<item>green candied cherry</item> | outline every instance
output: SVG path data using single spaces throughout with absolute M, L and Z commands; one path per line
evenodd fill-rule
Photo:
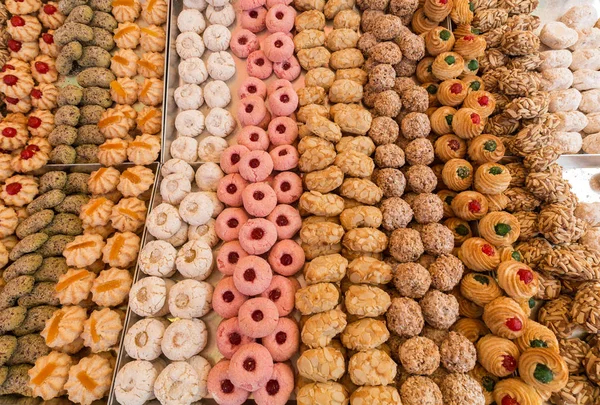
M 475 281 L 476 281 L 483 285 L 489 285 L 490 281 L 488 276 L 482 275 L 475 275 L 474 277 Z
M 451 33 L 447 30 L 442 30 L 439 34 L 440 39 L 441 39 L 444 41 L 448 41 L 451 37 Z
M 502 223 L 499 223 L 494 226 L 495 232 L 497 235 L 502 236 L 506 236 L 511 230 L 512 229 L 510 225 Z
M 511 253 L 511 257 L 516 261 L 521 261 L 522 258 L 520 253 L 518 251 L 514 251 Z
M 484 143 L 484 148 L 486 151 L 493 152 L 497 149 L 497 143 L 493 140 L 489 140 Z
M 445 116 L 445 120 L 447 124 L 447 125 L 451 126 L 453 121 L 453 116 L 455 115 L 449 114 Z
M 493 175 L 498 175 L 503 173 L 503 169 L 497 166 L 493 166 L 493 167 L 489 169 L 489 173 Z
M 430 84 L 426 89 L 429 94 L 434 95 L 437 93 L 438 89 L 438 87 L 434 84 Z
M 475 91 L 479 91 L 481 87 L 481 84 L 478 80 L 474 81 L 469 85 L 470 89 Z
M 459 235 L 462 236 L 466 236 L 469 234 L 469 230 L 465 225 L 461 224 L 455 228 L 455 232 Z
M 479 68 L 479 64 L 477 60 L 475 59 L 473 59 L 468 62 L 467 66 L 470 71 L 477 71 Z
M 494 389 L 496 384 L 496 381 L 492 378 L 488 376 L 484 376 L 481 382 L 484 389 L 488 392 L 493 392 Z
M 464 166 L 460 166 L 456 171 L 457 175 L 462 179 L 468 178 L 471 172 L 469 168 Z
M 534 339 L 530 341 L 530 347 L 533 348 L 547 348 L 548 346 L 546 342 L 540 339 Z
M 547 384 L 553 381 L 554 377 L 554 374 L 550 368 L 544 364 L 538 363 L 534 371 L 533 375 L 536 380 L 544 384 Z
M 453 56 L 451 55 L 444 57 L 444 61 L 449 65 L 454 65 L 456 62 L 456 58 Z

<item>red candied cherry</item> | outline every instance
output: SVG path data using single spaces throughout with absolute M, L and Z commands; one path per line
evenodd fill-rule
M 9 49 L 13 52 L 18 52 L 20 51 L 22 46 L 22 42 L 13 39 L 9 39 L 7 45 Z
M 42 120 L 38 117 L 34 116 L 30 116 L 28 119 L 28 126 L 35 129 L 40 127 L 41 123 L 42 125 Z
M 264 315 L 262 311 L 260 310 L 255 310 L 251 315 L 252 319 L 256 322 L 259 322 L 263 320 L 264 319 Z
M 42 36 L 42 38 L 45 43 L 50 45 L 54 43 L 53 35 L 48 33 L 43 33 Z
M 47 15 L 52 15 L 56 13 L 57 9 L 54 5 L 49 4 L 45 4 L 43 8 L 44 13 L 49 14 Z
M 446 5 L 448 2 L 448 0 L 439 0 L 439 3 L 443 5 Z
M 288 182 L 283 182 L 280 187 L 281 191 L 286 192 L 290 190 L 291 188 L 291 184 Z
M 15 128 L 11 127 L 7 127 L 2 130 L 2 135 L 5 137 L 9 138 L 13 138 L 17 135 L 17 131 Z
M 39 62 L 35 62 L 34 66 L 37 72 L 38 72 L 41 74 L 45 74 L 49 72 L 50 68 L 48 64 L 47 63 L 38 61 Z
M 484 254 L 488 256 L 492 256 L 495 254 L 495 250 L 493 246 L 489 244 L 484 244 L 481 249 L 481 250 Z
M 25 25 L 25 20 L 20 16 L 16 15 L 12 17 L 11 17 L 10 21 L 12 26 L 16 27 L 20 27 Z
M 232 264 L 236 264 L 238 262 L 239 258 L 239 254 L 236 252 L 230 252 L 228 255 L 228 262 Z
M 502 358 L 502 364 L 504 368 L 508 371 L 512 372 L 516 370 L 517 366 L 517 362 L 515 358 L 513 356 L 509 355 L 503 355 Z
M 468 41 L 473 41 L 475 38 L 475 36 L 470 34 L 469 35 L 465 35 L 463 38 L 463 40 Z
M 222 298 L 224 302 L 228 303 L 232 302 L 235 298 L 235 296 L 232 291 L 226 291 L 222 294 Z
M 6 63 L 1 69 L 0 67 L 0 72 L 3 73 L 7 71 L 8 70 L 16 70 L 14 66 L 10 64 Z
M 221 381 L 221 391 L 226 394 L 232 393 L 233 392 L 235 388 L 233 384 L 229 379 L 224 379 L 226 380 Z
M 277 333 L 275 337 L 278 344 L 282 344 L 286 342 L 287 340 L 287 335 L 285 332 L 281 331 Z
M 517 332 L 523 329 L 523 325 L 522 321 L 518 318 L 517 317 L 513 317 L 506 320 L 505 325 L 512 331 Z
M 291 255 L 287 254 L 283 254 L 280 259 L 280 263 L 285 266 L 287 266 L 291 265 L 293 260 Z
M 253 194 L 253 198 L 258 201 L 261 201 L 263 198 L 264 200 L 265 194 L 261 191 L 255 191 Z
M 502 398 L 501 405 L 520 405 L 520 404 L 517 400 L 513 398 L 509 395 L 506 395 Z
M 260 165 L 260 160 L 255 158 L 249 161 L 249 166 L 254 169 L 258 168 Z
M 460 143 L 455 139 L 453 139 L 448 142 L 448 146 L 449 146 L 451 150 L 456 151 L 460 149 Z
M 22 185 L 21 184 L 17 182 L 14 182 L 7 185 L 6 186 L 6 192 L 10 195 L 14 195 L 18 194 L 21 190 L 22 189 Z
M 271 290 L 268 295 L 269 300 L 276 302 L 280 299 L 281 295 L 281 290 L 278 288 Z
M 31 96 L 32 97 L 36 99 L 41 99 L 43 95 L 42 91 L 38 89 L 33 89 L 30 94 Z
M 239 221 L 237 219 L 233 218 L 232 218 L 227 221 L 228 228 L 235 228 L 239 225 Z
M 35 152 L 41 151 L 40 150 L 40 149 L 38 145 L 34 144 L 29 144 L 31 145 L 27 145 L 26 149 L 31 150 Z
M 4 76 L 3 79 L 4 84 L 8 85 L 9 86 L 13 86 L 17 84 L 19 80 L 17 76 L 10 74 L 8 74 Z
M 230 343 L 231 344 L 235 346 L 239 345 L 240 344 L 242 339 L 241 338 L 240 334 L 236 332 L 232 332 L 234 333 L 229 334 L 228 339 Z
M 263 238 L 264 236 L 264 230 L 260 228 L 254 228 L 251 232 L 251 238 L 255 240 L 259 240 Z
M 246 358 L 243 363 L 243 368 L 247 371 L 254 371 L 256 367 L 256 363 L 255 359 L 251 358 Z
M 470 212 L 477 213 L 481 211 L 481 203 L 477 200 L 471 200 L 468 205 L 468 208 Z
M 452 94 L 459 94 L 463 91 L 463 87 L 461 83 L 454 83 L 450 88 Z
M 484 107 L 489 105 L 489 97 L 487 96 L 482 96 L 478 98 L 478 101 L 479 105 L 484 106 Z
M 245 270 L 243 276 L 245 281 L 251 282 L 255 280 L 256 278 L 256 273 L 254 269 L 250 268 L 250 269 Z
M 19 103 L 20 100 L 17 98 L 9 97 L 5 97 L 5 102 L 15 105 Z
M 269 380 L 266 385 L 266 390 L 269 395 L 272 396 L 276 395 L 279 392 L 280 386 L 277 380 Z
M 289 221 L 286 216 L 282 215 L 281 215 L 276 218 L 276 222 L 278 226 L 287 226 L 289 223 Z
M 235 194 L 237 191 L 237 186 L 234 184 L 229 184 L 226 188 L 227 193 L 231 194 Z
M 31 149 L 26 148 L 22 150 L 20 154 L 21 159 L 26 160 L 30 159 L 31 158 L 35 155 L 35 151 Z
M 530 270 L 526 269 L 519 269 L 517 273 L 521 281 L 526 284 L 530 284 L 533 281 L 534 277 L 533 273 Z
M 478 125 L 481 123 L 481 119 L 480 115 L 476 113 L 472 113 L 470 116 L 470 118 L 473 124 Z

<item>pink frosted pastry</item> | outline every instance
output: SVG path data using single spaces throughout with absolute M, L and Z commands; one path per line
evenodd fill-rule
M 243 303 L 247 301 L 248 297 L 239 292 L 236 288 L 233 281 L 233 277 L 226 277 L 218 282 L 213 292 L 212 303 L 212 307 L 217 314 L 224 318 L 231 318 L 237 315 L 239 310 Z
M 267 298 L 263 297 L 257 297 L 246 300 L 240 307 L 238 313 L 238 324 L 248 337 L 261 338 L 273 332 L 277 325 L 279 317 L 277 306 Z
M 230 375 L 230 361 L 223 359 L 213 366 L 208 374 L 207 383 L 207 387 L 208 391 L 216 402 L 220 405 L 241 405 L 245 403 L 249 396 L 249 392 L 241 388 L 235 386 L 231 380 Z
M 298 351 L 299 345 L 299 328 L 295 321 L 289 318 L 282 317 L 280 318 L 277 326 L 273 332 L 262 339 L 262 343 L 270 353 L 274 361 L 287 361 Z
M 224 241 L 231 241 L 237 239 L 243 226 L 249 221 L 249 217 L 243 209 L 239 208 L 226 208 L 217 216 L 215 223 L 215 231 L 218 237 Z
M 216 339 L 218 350 L 225 358 L 230 359 L 235 352 L 243 345 L 254 342 L 255 340 L 243 334 L 238 324 L 238 320 L 237 316 L 232 318 L 222 320 L 217 329 L 217 337 Z
M 266 17 L 267 11 L 265 7 L 259 7 L 257 8 L 243 11 L 241 15 L 240 22 L 241 27 L 250 31 L 254 33 L 258 33 L 264 30 L 266 26 Z
M 241 347 L 232 357 L 229 366 L 229 376 L 236 387 L 239 387 L 248 391 L 253 392 L 264 386 L 270 378 L 273 372 L 273 360 L 267 349 L 261 345 L 256 343 L 250 343 Z
M 268 183 L 264 182 L 254 183 L 247 186 L 242 195 L 243 206 L 249 215 L 256 217 L 265 217 L 270 214 L 277 204 L 277 198 L 275 192 Z
M 303 191 L 301 178 L 296 174 L 292 172 L 283 172 L 274 177 L 273 184 L 273 188 L 277 196 L 278 202 L 282 204 L 291 204 L 299 199 Z
M 230 46 L 231 50 L 235 56 L 242 59 L 247 58 L 249 54 L 259 49 L 260 45 L 257 37 L 254 33 L 247 29 L 241 29 L 233 32 L 230 42 Z
M 298 106 L 298 97 L 294 89 L 290 87 L 281 88 L 272 93 L 268 98 L 268 106 L 270 111 L 273 116 L 288 116 L 295 112 L 295 111 Z
M 251 53 L 248 57 L 246 61 L 246 65 L 247 69 L 249 75 L 261 79 L 266 79 L 270 76 L 273 71 L 273 66 L 271 61 L 266 57 L 265 53 L 261 50 L 258 50 Z
M 241 228 L 239 232 L 239 240 L 242 247 L 249 254 L 259 255 L 268 252 L 270 248 L 274 245 L 277 239 L 277 234 L 274 224 L 263 218 L 255 218 L 247 221 Z
M 284 276 L 291 276 L 298 272 L 301 269 L 305 262 L 305 255 L 303 249 L 294 241 L 290 239 L 286 239 L 280 241 L 274 245 L 269 255 L 268 260 L 271 265 L 272 270 Z
M 257 405 L 284 405 L 287 403 L 294 388 L 294 374 L 290 366 L 284 363 L 274 363 L 273 374 L 264 386 L 252 394 Z
M 280 145 L 271 150 L 269 153 L 273 161 L 274 170 L 280 171 L 284 171 L 291 170 L 297 167 L 299 158 L 299 155 L 297 150 L 294 146 L 290 145 Z
M 239 260 L 249 255 L 243 250 L 238 240 L 235 240 L 224 243 L 219 250 L 216 260 L 218 269 L 222 273 L 226 275 L 233 275 L 235 267 Z
M 255 9 L 259 7 L 263 7 L 265 5 L 266 1 L 267 0 L 240 0 L 238 4 L 239 4 L 240 9 L 243 11 Z
M 238 95 L 240 99 L 245 97 L 254 95 L 259 96 L 265 100 L 266 94 L 266 84 L 261 80 L 255 77 L 247 77 L 241 85 L 238 91 Z
M 282 4 L 278 4 L 269 8 L 265 19 L 266 27 L 269 32 L 289 32 L 293 29 L 295 21 L 296 16 L 296 12 L 293 7 Z
M 260 257 L 256 256 L 248 256 L 239 260 L 235 268 L 233 278 L 235 287 L 242 293 L 249 296 L 259 295 L 268 288 L 271 282 L 273 275 L 271 268 L 268 262 Z
M 227 174 L 233 173 L 237 173 L 239 171 L 238 167 L 240 162 L 243 155 L 249 151 L 245 146 L 241 145 L 233 145 L 228 147 L 221 153 L 220 160 L 221 169 Z
M 250 151 L 244 155 L 240 161 L 239 170 L 240 175 L 245 179 L 251 182 L 258 182 L 263 181 L 270 175 L 273 170 L 273 162 L 271 156 L 266 151 L 256 150 L 254 151 Z
M 300 74 L 302 69 L 296 57 L 292 56 L 285 61 L 274 63 L 273 65 L 273 69 L 276 76 L 281 79 L 292 81 L 296 79 Z
M 281 204 L 276 206 L 267 218 L 271 222 L 275 225 L 278 237 L 278 239 L 291 239 L 300 229 L 302 225 L 302 220 L 298 210 L 291 206 L 285 204 Z
M 257 96 L 248 96 L 240 100 L 240 104 L 238 107 L 237 116 L 239 121 L 242 126 L 254 125 L 254 126 L 258 125 L 262 122 L 265 117 L 267 113 L 266 106 L 264 101 L 261 97 Z
M 276 274 L 272 279 L 271 283 L 265 291 L 260 296 L 267 298 L 273 302 L 277 307 L 279 316 L 282 317 L 289 315 L 294 309 L 294 305 L 295 293 L 298 288 L 293 279 L 287 278 Z
M 271 143 L 276 146 L 285 145 L 290 145 L 294 143 L 298 136 L 298 130 L 297 123 L 289 117 L 281 116 L 273 119 L 269 124 L 267 132 Z
M 242 207 L 242 194 L 248 183 L 248 182 L 241 177 L 238 173 L 233 173 L 225 176 L 220 179 L 217 186 L 217 196 L 220 201 L 231 207 Z
M 289 80 L 281 79 L 277 79 L 267 85 L 267 95 L 271 95 L 272 94 L 276 91 L 283 88 L 293 88 L 292 84 Z
M 237 142 L 242 145 L 246 146 L 250 150 L 267 150 L 269 146 L 270 142 L 269 137 L 265 131 L 261 128 L 257 126 L 247 126 L 240 131 L 237 136 Z
M 263 50 L 268 59 L 273 62 L 282 62 L 290 58 L 294 53 L 294 44 L 291 38 L 283 32 L 274 32 L 263 41 Z

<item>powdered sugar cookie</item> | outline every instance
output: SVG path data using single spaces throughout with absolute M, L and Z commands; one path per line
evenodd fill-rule
M 164 163 L 161 168 L 161 176 L 165 177 L 171 174 L 177 173 L 182 174 L 191 182 L 194 178 L 194 171 L 192 167 L 186 162 L 180 159 L 170 159 Z
M 200 190 L 205 191 L 217 191 L 220 179 L 224 177 L 224 174 L 220 167 L 217 163 L 211 162 L 207 162 L 199 167 L 195 174 L 195 178 L 196 184 Z
M 193 278 L 200 281 L 204 280 L 211 274 L 213 266 L 213 258 L 212 249 L 205 243 L 198 240 L 186 242 L 178 252 L 176 260 L 176 266 L 178 271 L 184 276 L 188 278 Z
M 212 24 L 206 28 L 203 34 L 203 40 L 206 48 L 214 52 L 224 51 L 229 48 L 229 43 L 231 39 L 231 33 L 228 28 L 222 25 L 218 24 Z
M 182 219 L 179 214 L 179 211 L 173 206 L 167 203 L 163 203 L 152 209 L 152 210 L 148 216 L 146 223 L 149 232 L 155 237 L 159 239 L 166 239 L 172 237 L 180 228 L 182 224 Z
M 175 283 L 171 280 L 150 276 L 142 279 L 136 282 L 132 287 L 129 294 L 129 305 L 133 312 L 141 316 L 147 317 L 154 316 L 162 316 L 168 314 L 167 296 L 170 289 Z
M 205 46 L 203 40 L 201 36 L 194 32 L 183 32 L 177 36 L 176 43 L 176 50 L 178 55 L 183 59 L 195 58 L 199 58 L 203 55 L 205 50 Z
M 197 151 L 198 147 L 198 143 L 196 139 L 189 137 L 183 136 L 178 138 L 173 141 L 170 147 L 170 152 L 172 157 L 182 160 L 186 162 L 191 163 L 196 162 L 198 158 Z
M 207 69 L 209 74 L 213 79 L 226 81 L 230 79 L 235 74 L 236 70 L 235 62 L 231 54 L 225 51 L 221 51 L 219 52 L 215 52 L 210 55 L 207 62 Z
M 208 77 L 208 72 L 203 60 L 197 57 L 192 57 L 181 62 L 178 67 L 179 74 L 181 78 L 185 83 L 200 84 L 204 82 Z
M 189 226 L 187 234 L 188 236 L 188 240 L 198 240 L 203 242 L 207 244 L 212 248 L 216 247 L 216 246 L 220 241 L 216 232 L 215 227 L 216 221 L 212 217 L 206 224 L 202 225 L 193 226 Z
M 126 364 L 119 370 L 115 379 L 114 392 L 118 402 L 124 404 L 142 404 L 155 398 L 153 390 L 156 379 L 165 366 L 165 362 L 159 361 L 155 362 L 154 364 L 148 361 L 142 361 L 136 360 Z
M 208 5 L 206 12 L 206 16 L 211 24 L 220 24 L 228 27 L 234 23 L 235 19 L 235 11 L 232 4 L 228 3 L 222 7 L 215 7 L 212 5 Z
M 236 124 L 235 120 L 229 111 L 222 108 L 212 108 L 206 118 L 206 122 L 205 122 L 207 131 L 213 135 L 223 138 L 231 134 L 235 128 Z
M 151 361 L 157 359 L 161 354 L 161 343 L 164 332 L 169 323 L 168 321 L 161 318 L 146 318 L 139 321 L 130 327 L 125 336 L 124 341 L 124 346 L 127 353 L 130 357 L 134 359 Z
M 211 369 L 210 363 L 203 357 L 199 355 L 195 355 L 188 359 L 187 362 L 189 364 L 194 368 L 198 376 L 199 383 L 200 387 L 200 394 L 202 398 L 206 398 L 208 395 L 207 383 L 208 375 Z
M 159 402 L 163 405 L 189 405 L 201 399 L 201 389 L 198 375 L 193 366 L 183 361 L 170 363 L 160 374 L 155 381 L 154 388 L 154 393 Z
M 181 202 L 179 208 L 179 214 L 185 222 L 191 225 L 201 225 L 206 223 L 211 218 L 214 207 L 212 200 L 206 195 L 202 193 L 189 193 Z
M 177 282 L 170 290 L 168 300 L 170 314 L 176 317 L 183 318 L 198 318 L 204 316 L 210 311 L 212 298 L 213 288 L 210 284 L 192 279 Z
M 160 187 L 160 193 L 164 202 L 175 205 L 179 204 L 187 194 L 191 192 L 191 184 L 188 178 L 184 174 L 174 173 L 163 178 Z
M 199 141 L 197 153 L 200 161 L 205 162 L 215 162 L 215 163 L 220 161 L 221 154 L 225 151 L 228 146 L 228 144 L 226 140 L 220 137 L 214 136 L 208 136 Z
M 166 241 L 158 240 L 149 242 L 141 251 L 139 257 L 139 264 L 141 271 L 148 275 L 162 277 L 171 277 L 175 272 L 175 260 L 177 253 L 176 249 Z
M 204 11 L 206 8 L 208 4 L 205 0 L 184 0 L 183 3 L 185 7 L 189 8 L 196 9 L 200 11 Z
M 177 18 L 177 26 L 180 32 L 193 32 L 197 34 L 201 34 L 205 29 L 206 25 L 204 17 L 200 11 L 196 9 L 188 9 L 180 12 Z
M 230 103 L 231 99 L 231 94 L 229 88 L 226 83 L 220 80 L 214 80 L 207 83 L 204 87 L 204 97 L 207 105 L 211 108 L 224 108 Z
M 177 105 L 179 109 L 186 110 L 196 110 L 200 108 L 204 102 L 203 93 L 202 88 L 195 84 L 184 84 L 176 89 L 174 93 L 174 98 Z
M 205 127 L 205 119 L 204 115 L 201 111 L 197 110 L 186 110 L 178 113 L 175 122 L 175 126 L 180 136 L 189 137 L 196 137 L 201 134 Z

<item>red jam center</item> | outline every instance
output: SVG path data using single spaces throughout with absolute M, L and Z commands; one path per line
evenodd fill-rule
M 287 335 L 285 332 L 281 331 L 277 333 L 275 337 L 278 344 L 284 344 L 287 340 Z
M 239 221 L 237 219 L 233 218 L 232 218 L 227 221 L 228 228 L 235 228 L 239 225 Z
M 252 18 L 257 18 L 258 16 L 258 12 L 255 10 L 253 10 L 249 12 L 249 16 Z
M 278 155 L 281 156 L 286 156 L 288 153 L 289 152 L 285 149 L 283 149 L 279 151 Z
M 251 268 L 244 271 L 243 277 L 245 281 L 252 282 L 256 279 L 256 273 L 254 269 Z
M 42 36 L 42 38 L 45 43 L 50 45 L 54 43 L 53 35 L 48 33 L 43 33 Z
M 14 15 L 11 19 L 11 24 L 15 27 L 20 27 L 25 25 L 25 21 L 22 17 Z
M 256 60 L 255 64 L 258 66 L 263 66 L 265 62 L 264 59 L 260 58 Z
M 237 164 L 240 160 L 241 158 L 239 154 L 235 153 L 231 155 L 230 160 L 232 164 Z
M 277 48 L 281 48 L 283 45 L 282 41 L 278 40 L 274 42 L 274 46 Z
M 222 381 L 221 382 L 221 391 L 226 394 L 229 394 L 233 392 L 234 390 L 234 386 L 231 382 L 231 381 L 227 379 Z
M 49 4 L 45 5 L 44 4 L 43 10 L 46 14 L 50 15 L 54 14 L 57 10 L 58 9 L 54 6 Z
M 469 202 L 468 207 L 469 211 L 475 213 L 480 212 L 481 208 L 481 205 L 479 201 L 477 200 L 473 200 Z
M 471 120 L 473 124 L 478 125 L 481 123 L 481 119 L 479 115 L 480 114 L 472 113 L 470 116 Z
M 532 272 L 527 269 L 519 269 L 517 273 L 521 281 L 526 284 L 530 284 L 533 281 L 534 277 Z
M 16 136 L 17 135 L 17 131 L 15 128 L 11 127 L 7 127 L 2 130 L 2 135 L 8 138 L 12 138 Z
M 509 395 L 506 395 L 502 398 L 501 405 L 520 405 L 520 404 L 517 400 L 513 398 Z
M 235 346 L 239 345 L 240 344 L 242 339 L 241 338 L 240 334 L 236 332 L 232 332 L 234 333 L 229 334 L 228 339 L 230 343 L 231 344 Z
M 288 254 L 283 254 L 280 259 L 280 263 L 285 266 L 288 266 L 292 264 L 292 256 Z
M 463 91 L 463 87 L 462 84 L 458 83 L 454 83 L 450 88 L 452 94 L 459 94 Z
M 262 311 L 260 310 L 255 310 L 251 315 L 252 319 L 256 322 L 259 322 L 263 320 L 264 319 L 264 315 Z
M 25 148 L 27 149 L 22 150 L 20 154 L 21 159 L 26 160 L 30 159 L 31 158 L 35 155 L 35 151 L 31 149 Z
M 278 126 L 277 124 L 276 131 L 280 134 L 281 134 L 285 133 L 286 129 L 285 125 L 281 124 L 279 124 Z
M 287 226 L 289 223 L 289 221 L 286 216 L 282 215 L 280 215 L 276 218 L 276 222 L 278 226 Z
M 19 52 L 21 50 L 22 44 L 21 42 L 13 39 L 9 39 L 11 40 L 8 40 L 8 47 L 11 51 L 15 52 Z
M 15 85 L 17 84 L 19 80 L 17 76 L 9 74 L 3 77 L 3 81 L 6 85 L 11 86 Z
M 39 118 L 34 116 L 30 116 L 28 119 L 28 126 L 35 129 L 35 128 L 39 128 L 42 123 L 42 120 Z
M 255 158 L 249 161 L 249 166 L 254 169 L 258 168 L 260 165 L 260 160 Z
M 228 262 L 232 264 L 236 264 L 238 262 L 239 258 L 239 254 L 236 252 L 230 252 L 228 255 Z
M 288 182 L 283 182 L 280 187 L 281 191 L 286 192 L 290 190 L 291 188 L 291 184 Z
M 254 228 L 251 232 L 251 238 L 255 240 L 259 240 L 263 238 L 264 236 L 264 230 L 261 228 Z
M 288 95 L 284 94 L 285 95 L 280 96 L 280 101 L 283 103 L 288 103 L 289 101 L 290 100 Z
M 245 107 L 245 112 L 248 113 L 252 113 L 252 112 L 254 108 L 255 107 L 251 104 L 250 104 Z
M 266 389 L 267 393 L 271 396 L 275 396 L 279 391 L 280 387 L 278 381 L 276 380 L 269 380 L 266 385 Z
M 20 183 L 16 182 L 15 182 L 7 185 L 6 186 L 6 192 L 10 195 L 14 195 L 18 194 L 21 190 L 22 189 L 22 185 Z
M 47 74 L 50 69 L 48 64 L 44 62 L 38 62 L 35 62 L 34 66 L 37 71 L 41 74 Z
M 291 66 L 290 63 L 286 62 L 284 62 L 282 66 L 283 70 L 287 70 L 290 69 Z
M 247 87 L 247 91 L 252 94 L 255 93 L 256 93 L 257 89 L 256 86 L 252 85 L 251 85 Z
M 513 356 L 509 355 L 503 355 L 502 358 L 502 364 L 503 366 L 507 371 L 512 372 L 516 370 L 517 366 L 517 362 L 516 360 Z
M 226 291 L 222 294 L 222 298 L 224 302 L 229 303 L 233 301 L 235 297 L 235 296 L 232 291 Z
M 7 103 L 15 105 L 19 103 L 20 100 L 18 98 L 6 97 L 5 96 L 5 100 Z
M 492 256 L 495 254 L 495 250 L 492 246 L 488 244 L 484 244 L 481 249 L 481 250 L 484 254 L 488 256 Z
M 282 12 L 277 12 L 275 16 L 276 18 L 280 20 L 283 19 L 284 15 Z
M 253 198 L 258 201 L 261 201 L 263 198 L 264 200 L 265 194 L 261 191 L 255 191 L 253 194 Z
M 247 37 L 243 36 L 239 38 L 238 39 L 238 43 L 241 45 L 245 45 L 248 41 Z
M 246 358 L 243 363 L 243 368 L 247 371 L 254 371 L 256 367 L 256 363 L 255 359 L 251 358 Z
M 259 135 L 256 133 L 252 133 L 249 138 L 252 142 L 257 142 L 259 139 Z
M 448 142 L 448 146 L 449 146 L 451 150 L 456 151 L 460 149 L 460 144 L 457 140 L 453 139 Z
M 268 297 L 271 301 L 275 302 L 278 301 L 281 296 L 281 290 L 277 288 L 275 288 L 269 292 Z
M 521 320 L 516 317 L 512 317 L 514 318 L 509 318 L 505 323 L 506 326 L 512 331 L 518 332 L 518 331 L 522 330 L 523 326 L 523 324 Z
M 235 194 L 237 191 L 237 186 L 234 184 L 229 184 L 226 188 L 227 193 L 231 194 Z
M 35 98 L 36 99 L 41 99 L 43 95 L 42 91 L 38 89 L 33 89 L 31 92 L 31 97 Z

